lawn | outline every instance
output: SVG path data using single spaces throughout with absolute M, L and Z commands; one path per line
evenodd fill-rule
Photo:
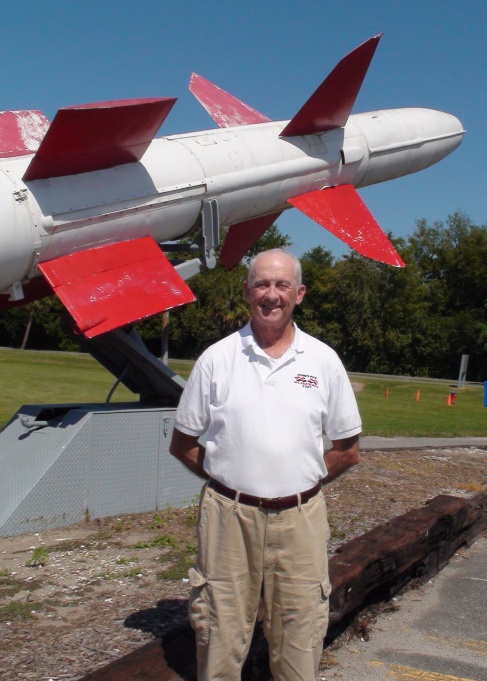
M 16 413 L 19 407 L 24 404 L 49 404 L 83 402 L 104 402 L 116 378 L 97 363 L 90 355 L 73 353 L 27 351 L 0 349 L 0 428 Z M 119 386 L 111 401 L 129 401 L 138 398 L 123 386 Z
M 356 394 L 363 422 L 363 434 L 383 436 L 413 436 L 436 437 L 487 436 L 487 409 L 483 405 L 483 386 L 471 385 L 461 389 L 453 388 L 456 392 L 455 405 L 447 406 L 448 397 L 454 383 L 425 382 L 389 380 L 371 379 L 360 380 L 365 386 Z
M 458 390 L 455 406 L 446 406 L 451 387 L 448 383 L 407 381 L 360 375 L 359 379 L 352 378 L 353 382 L 359 383 L 361 387 L 357 395 L 364 426 L 363 434 L 386 436 L 423 436 L 438 437 L 487 436 L 487 410 L 483 405 L 483 387 L 477 385 Z M 25 351 L 6 349 L 0 349 L 0 429 L 14 414 L 22 404 L 54 404 L 88 402 L 104 402 L 115 381 L 114 377 L 89 355 L 77 353 Z M 139 397 L 120 384 L 112 397 L 113 402 L 135 401 Z M 170 367 L 186 379 L 194 363 L 186 360 L 170 360 Z M 419 401 L 415 398 L 419 389 Z

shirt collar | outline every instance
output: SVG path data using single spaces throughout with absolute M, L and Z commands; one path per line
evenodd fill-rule
M 241 337 L 242 347 L 244 351 L 249 348 L 258 354 L 263 352 L 257 343 L 253 334 L 250 320 L 239 332 Z M 304 352 L 304 334 L 294 322 L 293 323 L 295 333 L 290 348 L 293 355 Z

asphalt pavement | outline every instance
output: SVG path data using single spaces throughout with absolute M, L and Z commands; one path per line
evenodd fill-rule
M 321 679 L 349 681 L 487 681 L 487 537 L 482 536 L 468 549 L 462 549 L 441 572 L 419 589 L 410 590 L 390 603 L 399 608 L 391 612 L 384 612 L 370 628 L 368 641 L 356 638 L 332 653 L 334 663 L 331 669 L 325 671 Z
M 442 571 L 418 589 L 412 589 L 390 602 L 394 609 L 383 612 L 375 623 L 370 626 L 367 640 L 355 638 L 332 654 L 334 665 L 323 673 L 321 679 L 349 681 L 487 681 L 487 536 L 485 532 L 471 547 L 458 551 Z M 385 449 L 389 450 L 467 447 L 487 448 L 487 438 L 383 438 L 361 437 L 361 450 Z

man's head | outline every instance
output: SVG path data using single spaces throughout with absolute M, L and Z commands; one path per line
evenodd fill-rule
M 276 248 L 261 252 L 252 257 L 249 263 L 247 282 L 250 284 L 255 276 L 255 271 L 256 265 L 261 258 L 276 255 L 281 255 L 288 259 L 293 263 L 295 272 L 295 278 L 297 286 L 302 285 L 302 274 L 301 263 L 294 255 L 284 252 L 282 249 Z
M 301 269 L 299 261 L 292 255 L 278 249 L 274 249 L 257 254 L 250 262 L 248 278 L 244 285 L 246 297 L 252 309 L 252 322 L 261 329 L 285 330 L 290 323 L 295 305 L 301 303 L 305 293 L 305 287 L 301 281 Z

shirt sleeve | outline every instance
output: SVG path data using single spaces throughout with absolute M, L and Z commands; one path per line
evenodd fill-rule
M 188 435 L 201 436 L 206 432 L 209 424 L 209 410 L 211 383 L 207 367 L 204 367 L 203 359 L 204 355 L 202 355 L 195 364 L 185 387 L 176 412 L 175 427 L 182 432 Z
M 328 408 L 323 425 L 323 429 L 330 440 L 337 440 L 351 437 L 360 433 L 362 429 L 362 424 L 356 400 L 351 383 L 341 361 L 340 361 L 330 382 L 330 388 Z

